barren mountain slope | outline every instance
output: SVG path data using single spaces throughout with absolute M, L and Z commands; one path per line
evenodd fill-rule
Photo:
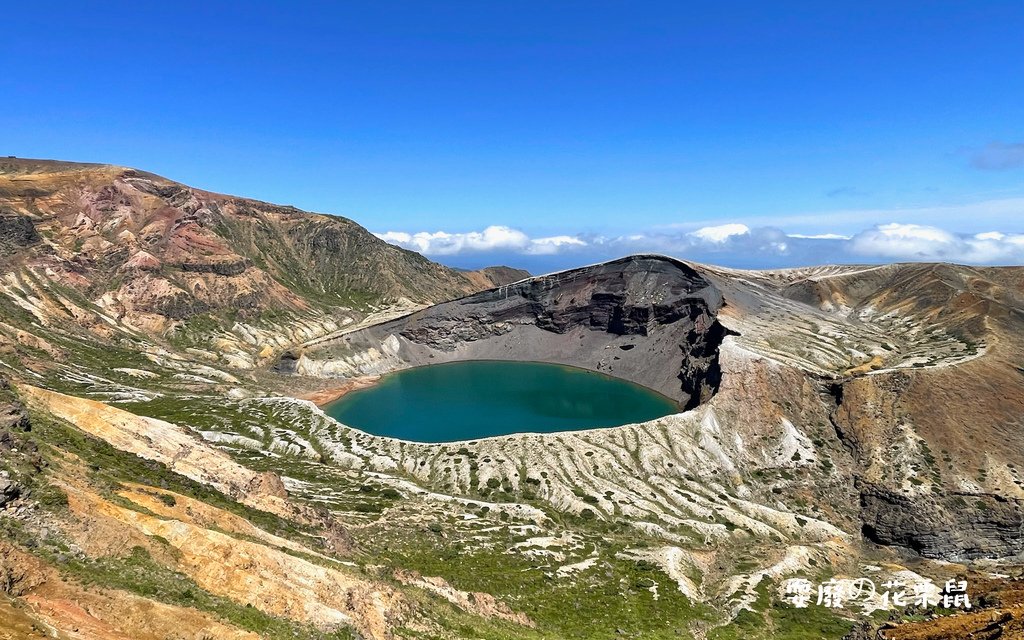
M 1021 268 L 976 268 L 944 264 L 906 264 L 859 268 L 793 271 L 765 275 L 751 284 L 772 289 L 811 308 L 796 317 L 783 305 L 749 312 L 733 325 L 754 348 L 779 359 L 804 358 L 808 371 L 820 370 L 837 405 L 831 416 L 838 434 L 856 461 L 864 536 L 877 542 L 907 546 L 927 556 L 946 559 L 1013 556 L 1024 551 L 1021 535 L 1024 479 L 1018 473 L 1024 461 L 1024 379 L 1020 369 L 1024 356 L 1024 305 Z
M 506 269 L 461 272 L 433 263 L 418 254 L 384 243 L 351 220 L 197 190 L 144 172 L 114 166 L 14 159 L 0 160 L 0 262 L 5 268 L 5 308 L 13 305 L 34 314 L 40 323 L 83 325 L 97 335 L 123 331 L 206 342 L 220 329 L 241 351 L 237 364 L 254 360 L 251 332 L 265 331 L 285 341 L 327 333 L 377 307 L 401 301 L 408 305 L 436 302 L 522 277 L 524 273 Z

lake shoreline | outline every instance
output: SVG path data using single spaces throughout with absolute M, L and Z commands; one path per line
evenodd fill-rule
M 354 378 L 346 379 L 343 383 L 336 386 L 329 387 L 298 396 L 299 399 L 311 401 L 322 409 L 326 406 L 334 402 L 350 392 L 370 387 L 377 383 L 383 377 L 379 375 L 373 375 L 369 376 L 361 376 Z

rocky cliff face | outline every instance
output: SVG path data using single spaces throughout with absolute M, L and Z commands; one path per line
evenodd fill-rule
M 842 381 L 835 386 L 837 405 L 831 417 L 838 433 L 859 465 L 857 483 L 861 496 L 861 515 L 865 538 L 882 544 L 906 546 L 928 557 L 950 560 L 1015 556 L 1024 550 L 1024 494 L 1018 469 L 1024 444 L 1016 427 L 1024 417 L 1019 375 L 993 352 L 984 357 L 965 362 L 961 366 L 888 372 Z
M 909 496 L 889 488 L 863 482 L 860 486 L 861 516 L 863 520 L 862 533 L 869 540 L 884 545 L 897 545 L 909 548 L 926 557 L 950 561 L 960 561 L 984 558 L 1005 558 L 1017 556 L 1024 551 L 1022 507 L 1024 500 L 999 495 L 968 492 Z
M 30 218 L 16 213 L 0 213 L 0 256 L 12 253 L 39 242 L 41 238 L 37 232 Z

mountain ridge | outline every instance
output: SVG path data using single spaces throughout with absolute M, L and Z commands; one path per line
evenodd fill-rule
M 503 267 L 464 273 L 432 262 L 415 253 L 384 243 L 351 220 L 194 189 L 152 174 L 118 166 L 8 159 L 0 161 L 0 228 L 5 231 L 0 247 L 0 259 L 27 291 L 34 287 L 32 272 L 46 272 L 45 279 L 84 298 L 80 306 L 113 319 L 128 330 L 160 335 L 188 329 L 188 323 L 230 331 L 236 321 L 284 324 L 283 319 L 306 325 L 306 332 L 324 331 L 338 324 L 360 320 L 376 307 L 397 303 L 422 304 L 485 288 L 525 273 Z

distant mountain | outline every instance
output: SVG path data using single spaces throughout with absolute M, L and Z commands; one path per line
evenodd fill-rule
M 488 287 L 512 283 L 527 278 L 531 276 L 530 272 L 526 270 L 505 266 L 493 266 L 484 268 L 477 270 L 459 270 L 465 275 L 474 281 L 478 280 L 488 285 Z

